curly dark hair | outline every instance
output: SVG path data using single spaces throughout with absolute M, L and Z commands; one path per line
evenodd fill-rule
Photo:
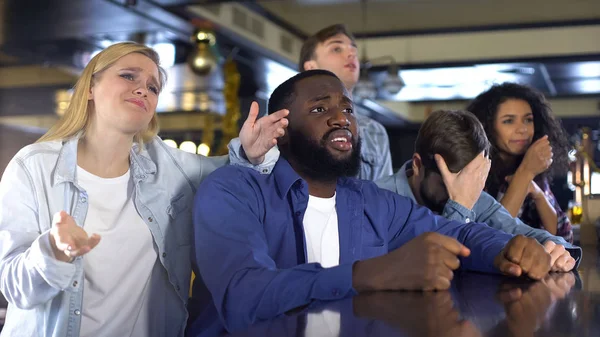
M 501 104 L 510 99 L 517 99 L 526 101 L 532 109 L 534 124 L 534 133 L 532 143 L 547 134 L 553 151 L 553 161 L 550 168 L 535 178 L 536 183 L 540 184 L 544 181 L 551 182 L 553 177 L 565 173 L 568 168 L 568 153 L 570 146 L 565 132 L 559 120 L 555 118 L 548 102 L 542 93 L 530 87 L 514 83 L 506 83 L 493 85 L 490 89 L 480 94 L 470 103 L 466 109 L 474 114 L 482 124 L 491 144 L 491 152 L 492 166 L 486 184 L 486 190 L 493 196 L 497 195 L 499 187 L 505 182 L 505 177 L 514 173 L 521 163 L 524 156 L 520 156 L 514 165 L 510 165 L 500 159 L 496 141 L 495 121 L 498 109 Z

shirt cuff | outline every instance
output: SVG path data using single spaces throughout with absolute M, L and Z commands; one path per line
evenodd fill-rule
M 352 276 L 353 264 L 342 264 L 335 267 L 324 269 L 320 272 L 318 282 L 315 283 L 315 287 L 314 298 L 321 300 L 336 300 L 344 298 L 350 295 L 356 295 L 357 293 L 352 287 Z
M 265 174 L 270 174 L 275 165 L 279 158 L 280 154 L 278 148 L 275 146 L 269 150 L 266 154 L 264 159 L 262 163 L 255 165 L 249 162 L 247 158 L 242 157 L 242 147 L 241 142 L 238 138 L 234 138 L 228 143 L 229 155 L 230 163 L 236 165 L 254 169 L 260 173 Z
M 446 204 L 444 208 L 442 216 L 449 219 L 461 222 L 468 223 L 475 221 L 476 217 L 476 213 L 472 210 L 469 209 L 458 203 L 453 200 L 449 199 Z
M 49 240 L 49 230 L 41 234 L 33 243 L 32 242 L 28 258 L 32 262 L 34 267 L 46 282 L 52 287 L 63 290 L 69 290 L 70 286 L 74 280 L 76 273 L 77 267 L 72 263 L 63 262 L 56 259 Z

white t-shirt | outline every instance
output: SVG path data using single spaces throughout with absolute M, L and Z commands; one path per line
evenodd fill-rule
M 139 215 L 134 204 L 134 190 L 129 171 L 121 177 L 113 178 L 101 178 L 77 167 L 77 182 L 87 192 L 88 210 L 83 228 L 90 235 L 97 232 L 101 237 L 99 244 L 91 251 L 83 257 L 84 273 L 84 286 L 81 330 L 80 337 L 119 336 L 149 336 L 148 303 L 149 291 L 153 266 L 157 259 L 150 230 Z
M 308 263 L 319 263 L 325 268 L 333 267 L 339 265 L 339 242 L 338 221 L 336 209 L 335 195 L 330 198 L 322 198 L 309 196 L 308 204 L 303 221 Z M 339 336 L 340 328 L 340 313 L 328 310 L 318 313 L 308 313 L 307 318 L 306 335 L 311 336 L 320 337 Z
M 307 255 L 307 263 L 319 263 L 325 268 L 331 267 L 339 265 L 339 239 L 337 214 L 335 206 L 335 195 L 330 198 L 322 198 L 309 196 L 308 204 L 303 221 Z

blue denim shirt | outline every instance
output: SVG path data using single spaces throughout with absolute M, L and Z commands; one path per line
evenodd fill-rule
M 87 211 L 87 192 L 78 186 L 76 174 L 78 138 L 64 142 L 56 141 L 32 144 L 20 150 L 7 166 L 0 183 L 0 289 L 9 303 L 6 321 L 1 336 L 29 336 L 78 337 L 80 331 L 84 276 L 81 256 L 70 263 L 56 260 L 50 247 L 49 236 L 53 215 L 65 209 L 81 227 L 84 223 Z M 130 168 L 135 190 L 135 206 L 151 232 L 158 260 L 152 272 L 160 281 L 154 287 L 150 300 L 152 336 L 182 336 L 187 318 L 186 308 L 191 273 L 192 203 L 198 185 L 203 178 L 227 162 L 227 157 L 204 157 L 169 148 L 157 137 L 140 152 L 136 144 L 130 153 Z M 264 164 L 254 168 L 268 173 L 277 159 L 268 154 Z M 231 162 L 241 163 L 237 152 L 230 151 Z M 239 140 L 230 143 L 230 148 L 239 149 Z
M 441 215 L 449 219 L 464 222 L 474 221 L 484 223 L 493 228 L 515 235 L 522 235 L 533 238 L 542 244 L 548 240 L 564 246 L 570 253 L 573 258 L 577 261 L 575 268 L 579 265 L 582 255 L 582 249 L 567 242 L 561 237 L 552 235 L 548 231 L 533 228 L 525 224 L 518 218 L 512 217 L 505 208 L 490 195 L 483 191 L 471 211 L 453 200 L 448 200 Z M 407 174 L 407 167 L 410 167 L 412 161 L 408 161 L 396 174 L 376 181 L 378 186 L 409 198 L 416 202 L 415 197 L 410 187 Z
M 478 223 L 464 224 L 433 215 L 427 208 L 416 205 L 412 200 L 379 188 L 372 182 L 349 178 L 339 178 L 336 190 L 336 209 L 338 218 L 340 259 L 338 267 L 324 268 L 318 263 L 306 263 L 306 249 L 302 224 L 309 196 L 307 183 L 294 171 L 285 159 L 280 158 L 270 175 L 265 175 L 240 167 L 229 166 L 218 169 L 203 182 L 194 203 L 194 234 L 195 260 L 202 277 L 195 280 L 191 303 L 195 303 L 195 308 L 189 311 L 193 318 L 199 316 L 193 324 L 195 333 L 211 325 L 210 319 L 217 316 L 229 331 L 239 330 L 257 321 L 268 319 L 316 300 L 337 300 L 356 293 L 352 286 L 352 266 L 355 261 L 381 256 L 401 246 L 420 234 L 433 231 L 456 238 L 471 249 L 471 255 L 462 261 L 463 268 L 485 272 L 498 272 L 492 262 L 512 236 Z
M 389 176 L 393 174 L 391 155 L 388 135 L 384 127 L 376 121 L 370 118 L 360 114 L 356 114 L 357 125 L 359 129 L 359 133 L 362 140 L 361 157 L 362 161 L 358 178 L 373 181 L 383 177 Z

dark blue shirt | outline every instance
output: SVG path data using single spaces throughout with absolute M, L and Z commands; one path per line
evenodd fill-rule
M 303 219 L 309 196 L 307 183 L 296 173 L 285 159 L 280 158 L 271 175 L 262 175 L 253 170 L 229 165 L 218 169 L 203 182 L 197 194 L 194 207 L 195 271 L 202 276 L 196 281 L 190 307 L 192 317 L 201 316 L 199 320 L 214 318 L 215 307 L 221 322 L 230 331 L 239 330 L 257 321 L 273 318 L 292 309 L 308 304 L 314 300 L 337 300 L 357 293 L 352 287 L 352 266 L 355 261 L 377 257 L 396 249 L 417 236 L 426 232 L 436 232 L 453 237 L 471 249 L 471 256 L 461 260 L 461 268 L 485 272 L 498 272 L 492 262 L 512 236 L 478 223 L 463 224 L 434 215 L 426 208 L 416 204 L 410 199 L 379 188 L 372 182 L 349 178 L 339 178 L 336 189 L 336 208 L 338 219 L 340 257 L 339 266 L 324 269 L 317 263 L 306 264 Z M 198 324 L 208 326 L 210 321 Z

